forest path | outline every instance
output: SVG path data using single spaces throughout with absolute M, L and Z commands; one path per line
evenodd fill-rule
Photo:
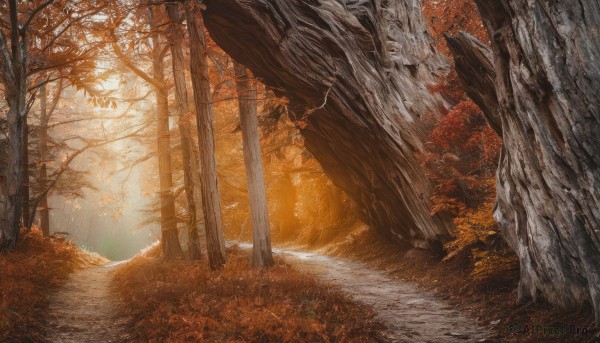
M 112 273 L 121 262 L 113 262 L 102 266 L 90 267 L 72 274 L 66 284 L 55 292 L 50 298 L 48 325 L 46 336 L 48 341 L 57 343 L 68 342 L 78 343 L 97 342 L 121 342 L 126 340 L 127 335 L 124 328 L 124 323 L 114 317 L 118 312 L 116 300 L 110 289 L 110 284 L 112 277 Z
M 351 261 L 306 252 L 278 249 L 273 249 L 274 253 L 282 255 L 287 262 L 298 269 L 315 275 L 323 280 L 339 286 L 356 300 L 372 306 L 376 314 L 376 318 L 388 327 L 389 331 L 385 337 L 391 342 L 485 342 L 491 332 L 488 328 L 479 326 L 477 320 L 466 315 L 457 308 L 430 294 L 410 283 L 388 276 L 385 272 L 374 269 L 367 265 Z M 251 244 L 239 244 L 243 248 L 251 248 Z

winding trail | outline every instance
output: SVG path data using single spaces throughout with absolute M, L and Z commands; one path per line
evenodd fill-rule
M 50 297 L 50 315 L 48 319 L 49 324 L 45 337 L 51 342 L 61 343 L 66 342 L 78 343 L 99 342 L 115 343 L 127 340 L 127 336 L 123 322 L 114 317 L 118 313 L 116 301 L 110 290 L 110 284 L 112 277 L 112 271 L 123 262 L 114 262 L 102 266 L 90 267 L 73 274 L 65 285 Z
M 484 342 L 491 332 L 488 328 L 478 326 L 477 321 L 440 299 L 407 282 L 392 278 L 383 272 L 361 263 L 299 251 L 274 249 L 274 253 L 282 255 L 288 263 L 300 270 L 311 273 L 324 280 L 339 286 L 356 300 L 372 306 L 376 314 L 376 318 L 389 328 L 384 337 L 391 342 Z M 51 342 L 68 342 L 79 343 L 104 342 L 113 343 L 127 341 L 128 336 L 123 321 L 114 317 L 118 313 L 116 301 L 110 290 L 112 272 L 120 263 L 113 262 L 103 266 L 91 267 L 73 274 L 65 286 L 50 297 L 50 315 L 46 338 Z M 242 243 L 239 247 L 251 250 L 251 245 Z
M 367 265 L 351 261 L 304 252 L 289 250 L 273 249 L 274 253 L 283 255 L 286 261 L 301 271 L 309 272 L 326 281 L 338 285 L 355 299 L 366 304 L 371 305 L 376 313 L 376 318 L 388 327 L 386 338 L 391 342 L 430 342 L 434 343 L 451 342 L 487 342 L 486 338 L 492 334 L 489 328 L 479 326 L 477 320 L 466 315 L 458 309 L 412 284 L 398 279 L 393 279 L 384 272 L 374 269 Z M 243 248 L 251 248 L 251 244 L 239 244 Z

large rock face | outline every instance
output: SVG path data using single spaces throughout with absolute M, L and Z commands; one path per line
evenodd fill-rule
M 440 113 L 443 102 L 427 89 L 446 71 L 446 62 L 433 50 L 418 0 L 395 1 L 319 0 L 206 0 L 205 22 L 213 39 L 234 58 L 248 67 L 265 83 L 290 99 L 290 108 L 296 121 L 307 124 L 301 131 L 306 140 L 306 146 L 318 159 L 329 176 L 363 209 L 367 221 L 383 233 L 414 246 L 427 247 L 433 242 L 446 241 L 452 234 L 449 220 L 430 214 L 431 186 L 414 155 L 423 149 L 426 131 Z
M 551 1 L 501 0 L 493 1 L 477 0 L 479 8 L 492 40 L 496 92 L 499 104 L 498 109 L 502 122 L 504 149 L 497 177 L 498 198 L 495 215 L 507 240 L 520 257 L 521 269 L 519 296 L 520 300 L 544 298 L 552 303 L 566 307 L 574 307 L 588 301 L 594 306 L 598 325 L 600 310 L 600 66 L 600 4 L 596 1 Z

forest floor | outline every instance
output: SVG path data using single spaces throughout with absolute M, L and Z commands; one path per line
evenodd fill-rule
M 285 262 L 291 264 L 295 269 L 315 275 L 319 278 L 338 286 L 356 300 L 373 307 L 376 314 L 375 319 L 381 321 L 389 330 L 384 334 L 388 342 L 487 342 L 491 332 L 487 326 L 480 327 L 476 318 L 443 300 L 433 295 L 428 291 L 396 277 L 392 277 L 381 271 L 364 264 L 340 258 L 330 257 L 302 251 L 274 249 L 274 253 L 284 257 Z M 251 249 L 251 244 L 239 244 L 243 249 Z
M 106 343 L 126 341 L 128 336 L 125 327 L 125 321 L 116 317 L 120 310 L 115 296 L 112 292 L 110 286 L 116 267 L 123 263 L 113 262 L 104 265 L 86 268 L 71 275 L 66 283 L 61 287 L 60 291 L 53 293 L 50 299 L 48 325 L 46 331 L 46 337 L 49 342 L 78 343 L 106 342 Z
M 474 260 L 468 256 L 444 262 L 441 256 L 433 255 L 430 251 L 414 249 L 407 251 L 399 250 L 397 246 L 367 232 L 358 235 L 340 244 L 323 247 L 317 251 L 332 256 L 341 256 L 366 264 L 372 268 L 384 272 L 388 277 L 406 281 L 416 286 L 423 292 L 434 295 L 459 309 L 463 313 L 469 313 L 479 321 L 480 327 L 489 327 L 492 333 L 487 342 L 600 342 L 600 330 L 594 327 L 594 315 L 591 307 L 568 310 L 560 309 L 544 303 L 534 303 L 516 304 L 519 275 L 518 261 L 513 268 L 495 268 L 491 265 L 486 276 L 472 275 Z
M 180 342 L 184 341 L 205 342 L 383 342 L 385 326 L 375 319 L 375 314 L 370 307 L 354 300 L 333 284 L 317 280 L 313 275 L 299 271 L 284 262 L 280 256 L 275 255 L 275 265 L 267 269 L 257 269 L 250 266 L 251 252 L 230 246 L 227 250 L 228 261 L 222 270 L 212 271 L 208 268 L 205 255 L 201 261 L 174 260 L 166 261 L 158 257 L 156 252 L 143 253 L 118 269 L 112 287 L 120 299 L 121 311 L 126 313 L 128 320 L 127 329 L 131 334 L 130 341 Z
M 30 232 L 22 231 L 22 239 L 15 250 L 8 253 L 0 254 L 0 342 L 46 342 L 44 335 L 44 329 L 48 323 L 50 300 L 50 295 L 60 290 L 72 274 L 89 267 L 108 262 L 98 255 L 87 252 L 64 239 L 55 236 L 44 237 L 39 229 L 34 227 Z
M 167 341 L 294 342 L 312 341 L 367 342 L 459 342 L 598 342 L 599 331 L 593 328 L 593 313 L 588 307 L 574 311 L 559 310 L 547 305 L 515 304 L 519 268 L 497 271 L 483 280 L 469 275 L 473 267 L 468 259 L 444 261 L 428 252 L 419 250 L 399 251 L 397 247 L 369 237 L 358 237 L 353 242 L 322 248 L 319 253 L 275 249 L 276 265 L 268 270 L 251 268 L 249 245 L 228 248 L 228 263 L 222 271 L 210 271 L 204 259 L 200 261 L 163 261 L 153 249 L 124 264 L 105 264 L 106 260 L 81 250 L 71 243 L 55 237 L 43 238 L 36 229 L 27 235 L 15 252 L 0 256 L 0 341 L 73 342 Z M 586 334 L 570 332 L 572 327 L 588 329 Z M 7 296 L 17 288 L 22 296 Z M 343 257 L 327 257 L 320 252 Z

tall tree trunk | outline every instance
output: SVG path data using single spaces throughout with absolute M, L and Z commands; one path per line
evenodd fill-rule
M 40 168 L 39 180 L 42 188 L 46 188 L 47 178 L 47 168 L 46 164 L 48 147 L 48 129 L 47 94 L 47 85 L 45 85 L 40 88 L 40 117 L 39 140 Z M 44 236 L 49 236 L 50 232 L 49 210 L 48 205 L 48 198 L 45 194 L 40 201 L 39 209 L 40 226 Z
M 255 80 L 251 79 L 245 67 L 238 63 L 234 62 L 241 128 L 243 140 L 244 159 L 252 220 L 253 234 L 253 265 L 257 267 L 270 267 L 273 263 L 267 203 L 259 138 L 257 110 L 257 92 Z
M 201 178 L 204 218 L 205 216 L 206 241 L 210 267 L 214 269 L 220 268 L 226 262 L 224 238 L 222 226 L 222 217 L 217 177 L 217 170 L 215 154 L 210 82 L 208 76 L 208 65 L 203 20 L 196 4 L 190 0 L 186 0 L 186 12 L 190 44 L 190 66 L 197 116 L 198 138 L 200 154 Z
M 29 228 L 30 218 L 30 196 L 29 163 L 29 127 L 26 116 L 24 119 L 23 140 L 22 156 L 23 170 L 23 174 L 22 191 L 21 189 L 22 197 L 22 226 Z
M 207 0 L 205 19 L 212 38 L 235 59 L 249 68 L 265 83 L 289 98 L 292 117 L 301 129 L 307 147 L 320 162 L 327 174 L 359 205 L 371 225 L 389 237 L 419 247 L 437 247 L 451 237 L 452 225 L 450 219 L 431 214 L 431 185 L 414 154 L 423 150 L 427 132 L 440 115 L 444 102 L 427 88 L 447 72 L 447 63 L 434 49 L 418 0 L 389 1 L 283 0 Z
M 185 76 L 184 72 L 185 64 L 182 47 L 184 36 L 179 23 L 180 13 L 179 8 L 177 3 L 170 3 L 166 5 L 168 16 L 170 20 L 168 36 L 172 58 L 173 78 L 174 76 L 176 106 L 179 119 L 178 123 L 181 139 L 183 158 L 184 184 L 189 216 L 187 224 L 188 234 L 188 258 L 192 260 L 196 260 L 200 258 L 201 254 L 197 223 L 196 205 L 194 195 L 193 168 L 198 168 L 197 164 L 191 164 L 197 159 L 193 159 L 191 150 L 193 145 L 191 134 L 189 110 Z
M 22 189 L 25 171 L 23 167 L 23 146 L 27 113 L 26 96 L 28 87 L 27 82 L 28 51 L 26 37 L 19 34 L 18 9 L 16 0 L 9 0 L 9 13 L 11 28 L 11 53 L 8 52 L 8 45 L 3 33 L 0 47 L 3 55 L 3 74 L 5 81 L 5 97 L 9 108 L 7 114 L 8 136 L 8 151 L 7 166 L 4 174 L 5 182 L 4 188 L 3 211 L 0 215 L 0 251 L 14 248 L 19 236 L 23 196 Z
M 519 288 L 519 300 L 544 298 L 551 303 L 565 307 L 577 307 L 588 301 L 595 309 L 597 325 L 600 325 L 600 188 L 600 100 L 597 93 L 600 88 L 600 4 L 596 1 L 541 1 L 507 0 L 489 1 L 477 0 L 478 6 L 491 37 L 496 77 L 495 84 L 502 121 L 504 148 L 497 176 L 497 189 L 498 197 L 494 215 L 500 226 L 506 239 L 520 257 L 521 273 Z
M 153 67 L 154 79 L 159 81 L 163 85 L 159 86 L 155 86 L 157 109 L 157 136 L 160 192 L 161 214 L 161 240 L 163 256 L 169 259 L 182 257 L 182 251 L 178 235 L 175 205 L 175 201 L 172 191 L 173 185 L 169 122 L 168 93 L 168 89 L 165 84 L 164 75 L 164 61 L 159 42 L 159 37 L 154 18 L 153 8 L 149 10 L 151 25 L 153 32 L 152 36 L 153 46 Z

